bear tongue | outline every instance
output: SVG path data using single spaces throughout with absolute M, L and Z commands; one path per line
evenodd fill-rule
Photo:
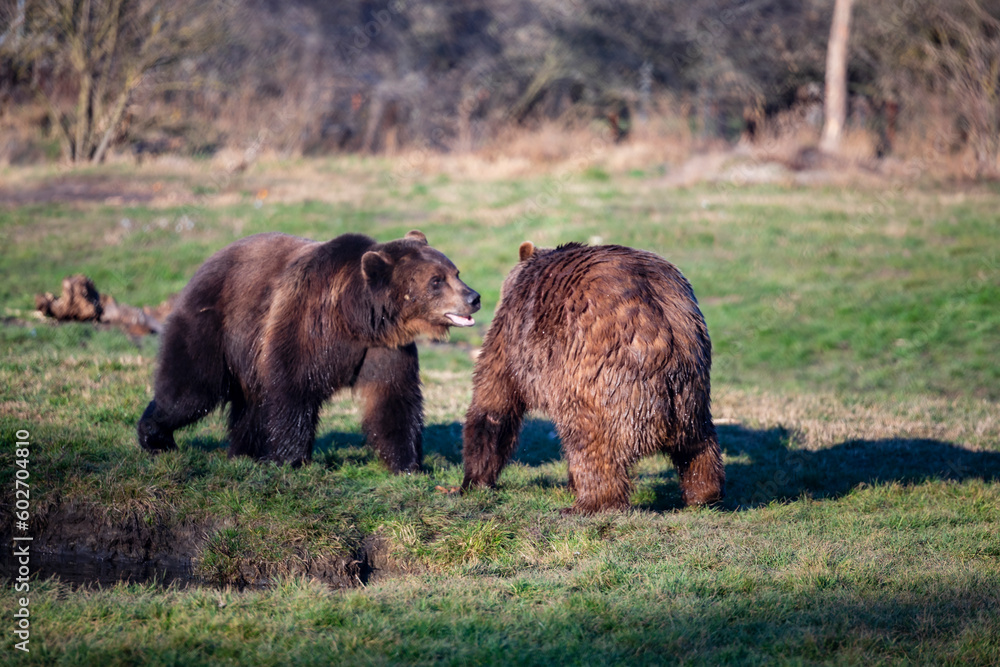
M 471 317 L 465 317 L 452 313 L 446 313 L 445 315 L 455 326 L 464 327 L 468 327 L 474 325 L 474 319 Z

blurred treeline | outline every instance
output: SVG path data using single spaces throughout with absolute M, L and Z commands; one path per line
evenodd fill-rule
M 208 156 L 224 148 L 309 155 L 349 151 L 386 152 L 415 147 L 444 151 L 475 150 L 497 145 L 512 133 L 552 122 L 568 127 L 599 126 L 621 141 L 639 132 L 684 132 L 705 141 L 757 141 L 803 124 L 818 128 L 833 0 L 668 1 L 664 0 L 336 0 L 0 0 L 0 160 L 14 163 L 56 157 L 72 161 L 99 160 L 112 153 L 172 152 Z M 1000 0 L 872 0 L 854 5 L 849 54 L 850 127 L 869 136 L 873 157 L 932 147 L 939 154 L 966 153 L 985 170 L 996 167 L 1000 108 Z

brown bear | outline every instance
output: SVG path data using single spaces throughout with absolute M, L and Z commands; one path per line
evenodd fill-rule
M 537 249 L 529 241 L 520 246 L 520 260 L 503 283 L 499 305 L 475 367 L 472 400 L 464 423 L 464 490 L 472 486 L 493 487 L 516 448 L 525 411 L 540 409 L 554 420 L 568 464 L 570 489 L 577 493 L 573 511 L 590 512 L 628 507 L 631 488 L 630 468 L 640 457 L 660 450 L 669 455 L 678 473 L 685 504 L 707 504 L 724 496 L 724 468 L 710 409 L 711 342 L 691 286 L 676 267 L 653 253 L 620 246 L 588 246 L 572 243 L 553 249 Z
M 219 405 L 229 403 L 229 454 L 295 465 L 310 461 L 321 404 L 340 388 L 349 387 L 364 401 L 362 427 L 368 442 L 393 472 L 419 470 L 422 460 L 422 398 L 415 338 L 423 334 L 441 338 L 451 326 L 471 326 L 481 297 L 460 280 L 457 268 L 444 254 L 429 246 L 423 233 L 412 230 L 405 238 L 381 244 L 364 235 L 346 234 L 323 243 L 278 233 L 252 235 L 226 247 L 207 260 L 180 294 L 162 335 L 154 397 L 137 425 L 139 444 L 152 453 L 176 448 L 172 432 L 205 416 Z

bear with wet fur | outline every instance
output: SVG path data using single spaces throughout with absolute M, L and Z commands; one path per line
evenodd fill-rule
M 620 246 L 588 246 L 572 243 L 553 249 L 537 249 L 527 241 L 520 247 L 520 261 L 504 281 L 495 318 L 486 336 L 474 371 L 473 398 L 464 423 L 464 487 L 493 487 L 517 446 L 524 413 L 537 408 L 553 419 L 568 463 L 570 488 L 576 493 L 573 511 L 591 512 L 628 507 L 631 490 L 630 469 L 640 457 L 659 451 L 669 455 L 678 473 L 685 504 L 707 504 L 723 498 L 725 474 L 710 409 L 711 342 L 690 284 L 676 267 L 653 253 Z
M 363 404 L 362 431 L 383 462 L 394 472 L 419 470 L 422 462 L 422 398 L 415 338 L 424 335 L 442 339 L 451 326 L 472 326 L 480 296 L 460 280 L 458 270 L 446 256 L 430 246 L 422 232 L 412 231 L 402 239 L 381 243 L 361 234 L 346 234 L 323 243 L 278 233 L 259 234 L 237 241 L 209 258 L 182 292 L 162 334 L 154 397 L 137 425 L 139 443 L 146 451 L 157 452 L 176 448 L 173 431 L 199 420 L 220 405 L 229 404 L 229 455 L 297 465 L 310 460 L 321 406 L 338 388 L 350 387 Z

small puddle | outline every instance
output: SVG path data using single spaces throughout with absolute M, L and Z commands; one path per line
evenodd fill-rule
M 198 586 L 207 586 L 206 582 L 193 576 L 190 560 L 145 562 L 106 560 L 79 554 L 50 554 L 34 552 L 30 557 L 30 577 L 44 580 L 55 576 L 75 588 L 85 586 L 109 587 L 121 582 L 140 584 L 153 583 L 162 587 L 174 585 L 184 588 Z M 7 556 L 3 558 L 3 583 L 10 586 L 17 576 L 19 565 L 14 557 Z

